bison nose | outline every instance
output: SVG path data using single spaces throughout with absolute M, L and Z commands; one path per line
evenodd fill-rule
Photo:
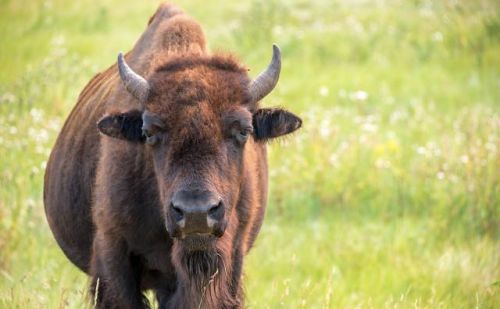
M 185 236 L 192 234 L 213 234 L 217 236 L 221 236 L 221 227 L 224 216 L 224 207 L 222 201 L 213 194 L 208 191 L 180 191 L 175 194 L 170 204 L 172 217 L 174 223 L 181 234 Z

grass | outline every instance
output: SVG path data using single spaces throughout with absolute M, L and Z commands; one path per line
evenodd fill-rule
M 500 303 L 500 218 L 500 7 L 496 1 L 398 1 L 299 0 L 283 1 L 211 1 L 209 5 L 190 0 L 176 2 L 203 24 L 212 50 L 232 51 L 256 73 L 268 63 L 273 41 L 279 44 L 283 52 L 283 70 L 279 88 L 264 102 L 268 106 L 282 105 L 304 117 L 304 128 L 297 134 L 270 145 L 271 184 L 268 215 L 256 246 L 246 260 L 246 291 L 248 308 L 493 308 Z M 129 49 L 143 30 L 158 2 L 122 1 L 24 1 L 0 0 L 0 308 L 79 308 L 88 302 L 85 297 L 87 278 L 65 259 L 52 237 L 44 217 L 42 195 L 44 167 L 54 140 L 82 88 L 92 76 L 115 61 L 117 51 Z

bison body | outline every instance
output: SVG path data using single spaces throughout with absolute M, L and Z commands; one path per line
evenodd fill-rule
M 149 306 L 141 292 L 151 289 L 155 291 L 160 308 L 237 308 L 243 305 L 241 277 L 244 257 L 253 244 L 263 221 L 267 196 L 267 174 L 266 141 L 291 132 L 300 127 L 302 120 L 285 110 L 259 108 L 258 103 L 276 85 L 280 66 L 279 49 L 275 48 L 270 66 L 253 81 L 248 78 L 246 69 L 230 56 L 212 55 L 207 52 L 203 32 L 200 25 L 173 6 L 162 4 L 150 21 L 146 30 L 126 57 L 119 56 L 118 63 L 93 78 L 81 93 L 58 138 L 51 154 L 45 174 L 44 201 L 49 225 L 59 245 L 70 261 L 92 277 L 91 290 L 100 308 L 141 308 Z

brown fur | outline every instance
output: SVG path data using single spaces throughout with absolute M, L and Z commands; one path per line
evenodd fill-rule
M 171 5 L 162 5 L 148 23 L 148 27 L 126 59 L 132 68 L 147 79 L 152 89 L 145 104 L 136 101 L 123 87 L 115 65 L 95 77 L 82 92 L 74 109 L 68 118 L 57 140 L 48 163 L 45 177 L 44 200 L 48 222 L 60 247 L 72 262 L 92 277 L 91 291 L 96 295 L 99 308 L 144 308 L 148 306 L 142 292 L 151 288 L 155 291 L 160 308 L 238 308 L 243 306 L 242 277 L 243 259 L 255 240 L 263 220 L 267 196 L 267 165 L 265 140 L 291 132 L 300 127 L 300 119 L 287 111 L 259 109 L 258 102 L 252 102 L 247 89 L 250 82 L 246 69 L 230 56 L 208 55 L 204 36 L 199 24 Z M 218 193 L 224 202 L 226 230 L 221 236 L 207 239 L 203 250 L 194 249 L 198 244 L 174 238 L 169 224 L 171 216 L 169 203 L 175 190 L 199 187 Z M 165 126 L 156 136 L 159 142 L 153 146 L 144 144 L 145 138 L 140 134 L 141 116 L 144 111 L 155 114 Z M 255 133 L 244 142 L 235 133 L 253 126 Z

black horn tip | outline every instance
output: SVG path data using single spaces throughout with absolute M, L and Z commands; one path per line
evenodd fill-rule
M 273 43 L 273 53 L 278 53 L 278 54 L 280 53 L 280 49 L 278 45 L 275 43 Z
M 278 45 L 277 44 L 273 44 L 273 60 L 280 60 L 281 58 L 281 51 Z
M 121 51 L 119 52 L 118 53 L 117 59 L 118 63 L 123 63 L 124 59 L 123 53 Z
M 117 60 L 118 68 L 120 72 L 121 75 L 122 73 L 122 68 L 124 64 L 125 60 L 124 59 L 123 53 L 121 51 L 118 53 Z

